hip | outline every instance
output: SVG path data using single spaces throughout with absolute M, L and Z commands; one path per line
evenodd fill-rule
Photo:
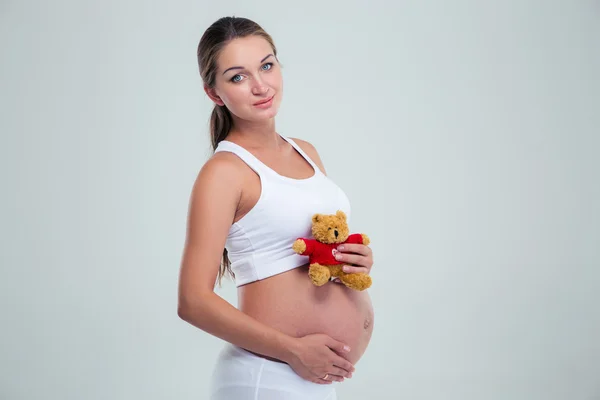
M 336 400 L 335 382 L 328 385 L 322 385 L 305 380 L 295 373 L 288 364 L 272 361 L 258 356 L 232 344 L 226 343 L 217 358 L 210 383 L 210 400 L 306 400 L 310 399 L 321 400 Z

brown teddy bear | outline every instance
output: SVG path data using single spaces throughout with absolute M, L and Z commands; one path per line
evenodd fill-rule
M 338 246 L 344 243 L 355 243 L 367 245 L 371 242 L 366 234 L 349 234 L 346 214 L 341 210 L 334 214 L 315 214 L 312 218 L 312 232 L 314 239 L 298 238 L 292 247 L 297 254 L 309 256 L 309 275 L 313 283 L 318 286 L 322 286 L 333 277 L 337 277 L 349 288 L 361 291 L 370 287 L 372 283 L 371 277 L 365 273 L 345 273 L 342 269 L 344 264 L 339 262 L 335 258 Z

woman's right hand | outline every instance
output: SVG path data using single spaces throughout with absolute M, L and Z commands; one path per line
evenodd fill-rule
M 354 370 L 354 366 L 347 360 L 338 354 L 348 353 L 351 349 L 343 343 L 336 340 L 325 334 L 311 334 L 298 338 L 294 338 L 293 344 L 290 350 L 291 356 L 286 361 L 297 374 L 307 380 L 320 384 L 330 384 L 334 381 L 342 381 L 346 378 L 350 378 Z

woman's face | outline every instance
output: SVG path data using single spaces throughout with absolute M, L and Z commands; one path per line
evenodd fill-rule
M 217 67 L 215 83 L 213 90 L 204 87 L 207 93 L 216 104 L 226 106 L 232 114 L 241 119 L 254 122 L 259 122 L 275 117 L 281 102 L 283 83 L 280 66 L 268 41 L 261 37 L 252 35 L 247 37 L 234 39 L 223 48 L 217 61 Z

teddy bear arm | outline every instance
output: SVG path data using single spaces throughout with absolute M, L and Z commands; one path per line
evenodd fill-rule
M 347 243 L 362 244 L 367 245 L 371 242 L 370 241 L 369 237 L 365 234 L 359 234 L 357 233 L 350 235 L 347 240 Z
M 367 245 L 371 244 L 370 243 L 370 238 L 365 234 L 361 234 L 362 238 L 362 244 Z
M 298 238 L 292 247 L 298 254 L 310 256 L 314 253 L 315 249 L 316 240 L 310 239 Z
M 301 255 L 303 255 L 305 252 L 307 248 L 305 241 L 302 239 L 297 239 L 294 243 L 292 247 L 295 252 Z

